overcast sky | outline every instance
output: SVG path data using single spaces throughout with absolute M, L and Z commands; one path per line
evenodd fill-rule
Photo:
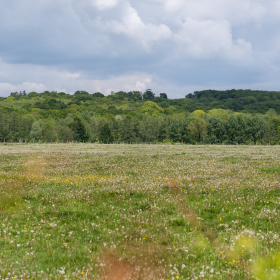
M 166 92 L 170 98 L 180 98 L 193 91 L 205 89 L 241 89 L 280 90 L 280 0 L 27 0 L 0 0 L 0 96 L 7 96 L 14 91 L 37 91 L 54 90 L 73 93 L 77 90 L 85 90 L 91 93 L 99 91 L 107 95 L 112 91 L 123 91 L 152 89 L 158 96 L 160 92 Z

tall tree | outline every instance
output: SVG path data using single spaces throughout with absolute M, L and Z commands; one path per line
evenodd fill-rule
M 7 122 L 7 116 L 5 115 L 0 113 L 0 138 L 1 142 L 5 140 L 5 142 L 8 138 L 9 132 L 9 128 Z
M 190 131 L 194 139 L 200 142 L 203 140 L 206 124 L 205 120 L 202 118 L 198 117 L 194 117 L 194 119 L 189 123 L 188 128 Z
M 237 143 L 237 138 L 239 127 L 238 122 L 236 118 L 236 116 L 232 115 L 229 119 L 226 124 L 226 128 L 227 142 L 233 144 Z
M 187 118 L 183 121 L 182 127 L 181 125 L 181 141 L 184 143 L 191 143 L 190 136 L 190 132 L 188 128 L 189 122 Z
M 40 138 L 41 139 L 42 134 L 42 130 L 40 125 L 38 121 L 37 121 L 33 123 L 32 126 L 30 133 L 30 138 L 36 140 L 37 142 Z
M 99 141 L 103 143 L 112 143 L 114 141 L 113 137 L 111 133 L 111 130 L 108 123 L 105 123 L 101 128 L 99 136 Z
M 153 93 L 151 89 L 147 89 L 143 94 L 143 99 L 147 100 L 151 100 L 155 98 L 155 94 Z
M 90 136 L 85 127 L 80 118 L 76 117 L 73 122 L 70 126 L 70 127 L 74 132 L 74 140 L 83 141 L 88 141 Z
M 166 93 L 160 93 L 160 97 L 166 99 L 168 98 Z
M 276 140 L 275 138 L 275 142 L 279 144 L 280 142 L 280 118 L 274 118 L 276 119 L 271 119 L 270 121 L 271 127 L 272 127 L 274 131 L 273 130 Z M 258 133 L 258 130 L 257 131 Z
M 174 119 L 171 125 L 170 132 L 170 138 L 171 138 L 174 143 L 175 141 L 175 143 L 180 141 L 179 125 L 179 121 L 176 119 Z
M 225 139 L 225 132 L 226 134 L 225 126 L 225 122 L 219 117 L 215 115 L 214 115 L 210 117 L 207 125 L 206 130 L 205 142 L 208 143 L 216 144 L 217 143 L 222 143 Z
M 42 138 L 47 141 L 56 141 L 58 136 L 57 134 L 56 127 L 56 123 L 54 119 L 50 117 L 48 118 L 40 121 L 42 129 Z

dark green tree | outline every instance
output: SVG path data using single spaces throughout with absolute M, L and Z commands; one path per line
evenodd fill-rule
M 105 97 L 104 96 L 102 93 L 98 92 L 94 93 L 93 92 L 93 97 L 96 98 L 100 97 L 99 98 Z
M 181 141 L 184 143 L 191 143 L 190 137 L 190 133 L 188 128 L 189 122 L 187 118 L 183 121 L 183 123 L 181 129 Z
M 9 137 L 9 131 L 10 133 L 7 121 L 7 116 L 3 114 L 2 115 L 0 111 L 0 140 L 1 142 L 5 140 L 6 142 Z
M 263 140 L 265 131 L 266 124 L 264 120 L 264 119 L 259 116 L 255 115 L 256 116 L 251 116 L 247 118 L 247 128 L 245 132 L 247 140 L 247 141 L 251 141 L 255 143 L 257 142 L 261 142 Z
M 126 118 L 122 120 L 120 120 L 118 126 L 119 124 L 119 137 L 120 141 L 131 142 L 129 141 L 134 142 L 136 137 L 134 129 L 134 125 L 130 118 Z
M 143 99 L 146 100 L 151 100 L 155 98 L 155 94 L 153 93 L 151 89 L 147 89 L 143 94 Z
M 236 139 L 238 144 L 245 143 L 248 141 L 251 141 L 251 136 L 250 138 L 249 134 L 246 134 L 247 128 L 248 130 L 248 126 L 247 124 L 248 120 L 246 116 L 241 114 L 239 114 L 236 116 L 238 125 L 238 129 L 236 133 Z
M 85 127 L 80 118 L 76 117 L 73 122 L 70 126 L 74 133 L 74 140 L 83 141 L 88 141 L 90 136 Z
M 274 134 L 276 139 L 275 138 L 275 142 L 280 143 L 280 118 L 274 118 L 276 119 L 272 119 L 268 122 L 270 123 L 274 133 L 272 134 Z
M 160 123 L 159 125 L 158 136 L 158 140 L 161 142 L 163 142 L 163 140 L 167 139 L 167 131 L 166 124 L 164 123 Z
M 101 128 L 99 136 L 99 141 L 103 143 L 111 143 L 115 140 L 114 139 L 111 133 L 111 130 L 108 123 L 105 123 Z
M 170 132 L 170 137 L 175 143 L 180 141 L 179 125 L 179 121 L 176 119 L 174 119 L 171 125 Z
M 135 100 L 135 101 L 142 100 L 142 93 L 139 91 L 131 91 L 127 93 L 129 98 Z
M 238 122 L 236 116 L 232 115 L 228 120 L 226 124 L 226 128 L 227 142 L 231 144 L 236 144 L 237 142 L 237 136 L 239 128 Z
M 225 132 L 226 134 L 225 126 L 225 122 L 219 117 L 214 115 L 210 117 L 206 128 L 205 142 L 208 143 L 216 144 L 217 143 L 222 143 L 225 139 Z

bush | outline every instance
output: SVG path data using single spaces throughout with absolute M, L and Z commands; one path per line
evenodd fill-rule
M 164 138 L 163 143 L 168 144 L 173 144 L 175 143 L 171 140 L 169 139 L 165 139 Z

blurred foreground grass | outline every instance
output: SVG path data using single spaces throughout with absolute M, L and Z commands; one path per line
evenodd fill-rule
M 280 279 L 280 221 L 279 217 L 280 203 L 280 146 L 219 146 L 151 145 L 45 144 L 0 145 L 0 279 L 208 279 Z

